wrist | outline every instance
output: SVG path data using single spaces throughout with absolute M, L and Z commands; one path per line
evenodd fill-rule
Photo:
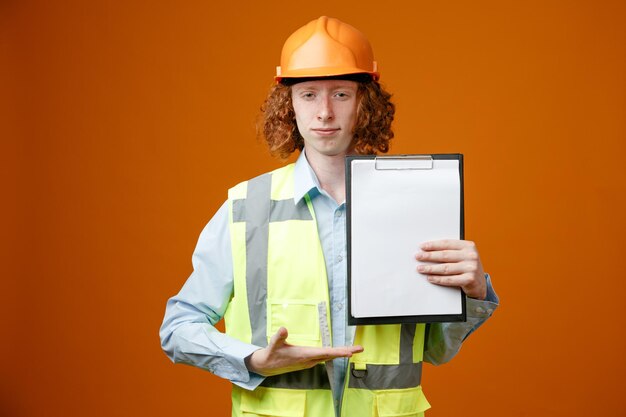
M 466 291 L 464 290 L 467 296 L 471 298 L 483 301 L 487 298 L 487 281 L 484 272 L 479 274 L 473 286 Z
M 263 375 L 258 367 L 258 356 L 261 349 L 258 349 L 246 357 L 244 359 L 244 363 L 249 372 L 252 372 L 261 375 Z
M 244 363 L 249 372 L 252 372 L 257 373 L 255 368 L 252 363 L 252 356 L 258 351 L 256 351 L 244 358 Z

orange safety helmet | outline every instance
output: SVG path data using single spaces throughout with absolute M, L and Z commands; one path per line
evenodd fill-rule
M 279 82 L 284 79 L 335 76 L 353 74 L 368 74 L 375 80 L 379 79 L 379 75 L 371 46 L 365 35 L 353 27 L 336 19 L 323 16 L 310 22 L 293 33 L 286 41 L 282 49 L 280 65 L 277 69 L 275 80 Z

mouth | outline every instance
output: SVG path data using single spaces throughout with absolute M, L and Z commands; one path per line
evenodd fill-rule
M 312 129 L 312 131 L 321 136 L 330 136 L 340 131 L 340 129 L 338 128 L 314 128 L 316 129 Z

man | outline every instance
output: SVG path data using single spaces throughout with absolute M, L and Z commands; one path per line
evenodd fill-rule
M 379 76 L 369 42 L 358 30 L 336 19 L 321 17 L 296 31 L 285 43 L 274 86 L 263 107 L 262 133 L 273 154 L 284 157 L 300 149 L 298 162 L 240 184 L 229 190 L 229 197 L 202 232 L 193 259 L 194 271 L 177 296 L 170 298 L 161 330 L 162 347 L 173 361 L 203 368 L 233 382 L 232 415 L 295 416 L 355 416 L 388 415 L 419 416 L 430 407 L 421 390 L 421 360 L 436 364 L 447 362 L 458 350 L 463 340 L 490 316 L 499 302 L 484 271 L 475 245 L 469 241 L 448 240 L 423 243 L 416 256 L 416 269 L 434 284 L 461 287 L 469 298 L 467 323 L 414 324 L 348 327 L 346 313 L 345 155 L 387 152 L 394 111 L 389 95 L 378 83 Z M 324 346 L 319 327 L 329 317 L 333 346 Z M 224 316 L 226 323 L 226 335 L 213 327 Z

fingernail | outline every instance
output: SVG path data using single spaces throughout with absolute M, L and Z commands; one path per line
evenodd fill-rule
M 426 271 L 426 267 L 423 265 L 419 265 L 417 268 L 418 272 L 424 272 Z

